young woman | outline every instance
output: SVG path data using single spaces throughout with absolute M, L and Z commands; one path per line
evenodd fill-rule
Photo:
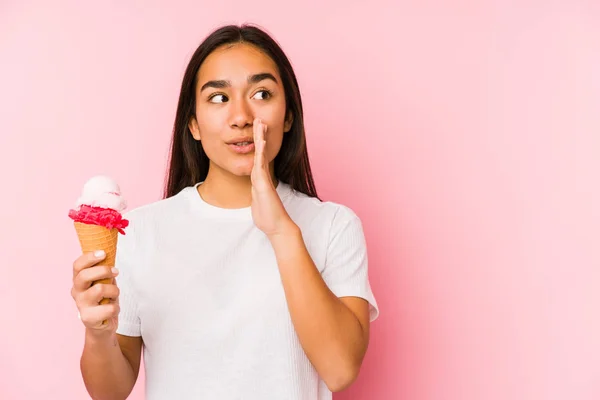
M 125 235 L 119 239 L 115 272 L 100 263 L 104 255 L 84 254 L 75 261 L 72 293 L 87 331 L 80 365 L 85 385 L 94 399 L 125 399 L 130 393 L 138 376 L 143 348 L 147 399 L 228 399 L 331 400 L 332 392 L 344 389 L 356 379 L 369 342 L 369 324 L 379 315 L 368 277 L 366 247 L 360 219 L 347 206 L 319 200 L 311 174 L 306 146 L 301 98 L 295 74 L 283 51 L 264 31 L 252 26 L 227 26 L 214 31 L 195 51 L 184 76 L 175 120 L 170 161 L 164 199 L 132 210 L 124 216 L 131 222 Z M 116 284 L 93 284 L 96 280 L 116 276 Z M 104 298 L 112 299 L 109 304 L 98 304 Z

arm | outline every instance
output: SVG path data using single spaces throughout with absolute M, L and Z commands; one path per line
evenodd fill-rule
M 141 337 L 129 337 L 111 333 L 103 336 L 86 331 L 84 348 L 81 360 L 81 369 L 83 378 L 87 391 L 94 400 L 106 400 L 126 399 L 133 389 L 139 372 L 142 343 Z
M 350 218 L 355 223 L 346 225 L 338 223 L 328 245 L 328 261 L 322 276 L 307 250 L 300 230 L 289 215 L 276 191 L 274 169 L 265 154 L 267 126 L 259 119 L 255 119 L 253 125 L 255 148 L 254 164 L 251 175 L 252 189 L 252 216 L 255 224 L 269 239 L 274 250 L 291 318 L 303 350 L 331 391 L 339 391 L 350 385 L 357 377 L 369 340 L 370 302 L 376 303 L 371 295 L 367 301 L 353 295 L 369 296 L 370 292 L 366 275 L 367 269 L 366 248 L 359 220 Z
M 85 252 L 73 263 L 73 285 L 71 292 L 80 313 L 80 318 L 85 327 L 85 336 L 84 347 L 80 362 L 81 373 L 87 390 L 91 397 L 96 400 L 108 399 L 113 400 L 126 399 L 134 386 L 139 369 L 141 355 L 142 337 L 127 337 L 116 334 L 118 327 L 118 317 L 120 312 L 119 299 L 120 292 L 115 280 L 118 270 L 104 265 L 96 265 L 105 258 L 105 253 Z M 126 304 L 130 303 L 126 292 L 124 298 Z M 106 299 L 110 301 L 102 305 L 102 299 Z M 113 282 L 104 283 L 107 278 Z
M 345 389 L 357 378 L 369 341 L 369 305 L 366 300 L 356 297 L 348 297 L 338 298 L 327 286 L 306 248 L 299 228 L 291 223 L 289 228 L 281 233 L 269 238 L 274 249 L 291 317 L 300 342 L 309 359 L 330 390 L 335 392 Z

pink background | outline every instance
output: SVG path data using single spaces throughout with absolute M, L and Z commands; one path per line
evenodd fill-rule
M 279 39 L 296 68 L 304 99 L 310 154 L 321 196 L 351 206 L 364 221 L 370 252 L 372 285 L 381 306 L 381 318 L 373 325 L 370 349 L 358 382 L 335 399 L 486 400 L 596 400 L 600 398 L 600 248 L 598 244 L 600 217 L 600 4 L 592 1 L 338 1 L 290 4 L 284 1 L 164 1 L 36 2 L 3 0 L 0 5 L 0 170 L 4 187 L 0 208 L 2 336 L 0 342 L 0 399 L 50 399 L 71 400 L 87 398 L 78 368 L 84 333 L 70 295 L 71 263 L 80 250 L 67 213 L 86 178 L 101 172 L 117 178 L 132 208 L 159 199 L 180 80 L 187 61 L 204 35 L 222 23 L 257 22 Z M 143 397 L 143 373 L 131 399 Z

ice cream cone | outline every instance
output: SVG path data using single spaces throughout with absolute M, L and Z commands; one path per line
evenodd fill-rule
M 96 265 L 104 265 L 112 267 L 115 265 L 116 251 L 119 231 L 116 228 L 110 229 L 98 225 L 86 224 L 78 222 L 74 222 L 76 232 L 81 246 L 82 252 L 92 252 L 98 250 L 104 250 L 106 254 L 106 258 Z M 95 281 L 91 284 L 103 283 L 108 284 L 113 283 L 113 278 L 108 278 Z M 110 300 L 104 297 L 99 304 L 107 304 Z
M 122 212 L 127 208 L 126 202 L 122 195 L 118 184 L 110 177 L 99 175 L 88 180 L 84 185 L 81 195 L 77 200 L 75 208 L 69 210 L 69 216 L 73 221 L 83 253 L 93 252 L 99 250 L 104 250 L 106 254 L 105 258 L 96 264 L 111 267 L 115 266 L 117 243 L 119 234 L 125 234 L 124 230 L 130 222 L 123 218 Z M 92 286 L 99 283 L 106 284 L 114 284 L 114 277 L 93 281 Z M 102 305 L 109 303 L 110 299 L 104 298 L 98 303 Z M 105 319 L 102 324 L 108 323 Z

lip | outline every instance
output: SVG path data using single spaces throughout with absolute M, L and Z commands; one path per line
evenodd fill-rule
M 227 145 L 229 148 L 236 153 L 241 154 L 246 154 L 250 153 L 254 151 L 255 147 L 254 143 L 251 143 L 247 145 L 241 146 L 232 143 Z
M 245 142 L 254 142 L 254 138 L 251 136 L 245 136 L 241 137 L 238 137 L 233 139 L 226 142 L 228 145 L 236 143 Z

